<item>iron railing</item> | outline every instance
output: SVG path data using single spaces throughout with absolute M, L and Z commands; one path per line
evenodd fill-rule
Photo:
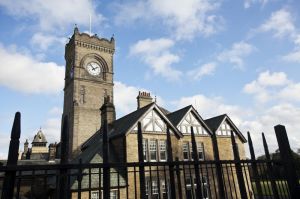
M 80 160 L 76 163 L 67 163 L 66 149 L 62 149 L 62 157 L 60 163 L 43 165 L 18 165 L 16 160 L 19 145 L 20 129 L 20 114 L 17 112 L 13 126 L 8 160 L 6 164 L 0 166 L 0 179 L 1 199 L 20 198 L 102 198 L 106 199 L 111 198 L 176 198 L 180 199 L 187 198 L 200 198 L 233 199 L 237 198 L 248 199 L 256 198 L 261 199 L 269 198 L 282 199 L 298 199 L 300 195 L 299 183 L 294 162 L 284 126 L 280 125 L 275 127 L 276 136 L 278 141 L 281 156 L 281 160 L 271 160 L 266 140 L 263 133 L 263 140 L 266 158 L 262 160 L 256 159 L 250 134 L 248 132 L 248 141 L 251 159 L 241 161 L 234 134 L 231 134 L 231 140 L 234 160 L 220 160 L 216 135 L 212 135 L 212 140 L 214 152 L 214 160 L 199 160 L 196 145 L 194 132 L 191 130 L 193 161 L 179 161 L 177 157 L 173 158 L 172 148 L 167 146 L 168 158 L 166 162 L 144 162 L 142 141 L 143 137 L 140 122 L 138 126 L 138 152 L 139 162 L 110 162 L 108 148 L 109 142 L 107 134 L 107 124 L 104 125 L 103 140 L 103 162 L 85 164 Z M 167 145 L 172 147 L 171 142 L 169 129 L 167 129 Z M 64 118 L 63 131 L 68 131 L 67 118 Z M 277 175 L 274 168 L 282 168 L 283 174 Z

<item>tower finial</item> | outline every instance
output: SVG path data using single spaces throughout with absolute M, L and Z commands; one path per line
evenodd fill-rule
M 75 24 L 74 33 L 74 34 L 79 32 L 79 30 L 77 26 L 77 24 Z

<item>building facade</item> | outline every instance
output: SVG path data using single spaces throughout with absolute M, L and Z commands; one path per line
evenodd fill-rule
M 166 132 L 168 127 L 171 134 L 173 158 L 180 161 L 189 161 L 193 159 L 191 146 L 191 127 L 195 134 L 199 161 L 214 160 L 213 146 L 211 136 L 216 133 L 219 149 L 220 159 L 227 160 L 233 160 L 233 155 L 230 134 L 234 132 L 241 157 L 245 159 L 244 145 L 246 139 L 227 114 L 225 114 L 204 120 L 192 105 L 188 105 L 182 109 L 171 112 L 158 105 L 152 98 L 150 93 L 140 91 L 137 97 L 137 109 L 121 118 L 116 119 L 113 90 L 113 58 L 115 46 L 114 37 L 109 40 L 79 32 L 76 27 L 73 35 L 66 47 L 65 57 L 66 61 L 63 117 L 67 116 L 69 123 L 68 145 L 69 161 L 78 163 L 79 159 L 85 163 L 102 163 L 102 140 L 104 119 L 108 122 L 108 134 L 110 146 L 109 162 L 138 162 L 137 124 L 141 121 L 143 136 L 144 162 L 162 162 L 167 161 L 167 153 Z M 151 179 L 146 173 L 146 191 L 149 198 L 167 198 L 168 181 Z M 124 186 L 128 186 L 126 190 L 130 193 L 134 193 L 134 184 L 139 184 L 136 177 L 128 173 L 128 185 L 124 184 L 121 192 L 116 193 L 112 191 L 111 195 L 126 194 Z M 182 177 L 187 189 L 186 198 L 191 198 L 194 191 L 194 173 Z M 208 194 L 209 184 L 207 180 L 208 176 L 204 176 L 202 180 L 204 185 L 203 190 L 206 199 L 215 197 Z M 95 191 L 91 192 L 93 199 L 99 198 L 100 194 L 97 187 L 99 183 L 95 182 Z M 156 195 L 158 187 L 162 191 L 160 196 Z M 135 197 L 129 194 L 129 198 Z M 237 182 L 232 179 L 233 184 Z M 87 179 L 82 180 L 87 183 Z M 85 193 L 88 198 L 89 193 Z

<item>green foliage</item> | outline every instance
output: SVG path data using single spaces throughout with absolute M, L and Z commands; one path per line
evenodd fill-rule
M 284 169 L 282 165 L 280 164 L 273 164 L 274 175 L 275 175 L 274 177 L 278 179 L 283 179 L 284 175 Z M 300 156 L 299 154 L 294 152 L 295 151 L 291 151 L 292 153 L 292 154 L 296 168 L 297 174 L 298 172 L 298 177 L 300 177 Z M 280 153 L 278 149 L 275 152 L 270 154 L 270 156 L 272 160 L 276 160 L 280 161 Z M 267 170 L 268 169 L 260 169 L 259 172 L 260 177 L 262 177 L 262 178 L 268 175 Z M 257 157 L 258 160 L 265 160 L 266 158 L 266 156 L 264 155 Z

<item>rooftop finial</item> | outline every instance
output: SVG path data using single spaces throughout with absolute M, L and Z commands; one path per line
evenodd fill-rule
M 79 30 L 77 26 L 77 24 L 75 24 L 74 33 L 74 34 L 79 32 Z

